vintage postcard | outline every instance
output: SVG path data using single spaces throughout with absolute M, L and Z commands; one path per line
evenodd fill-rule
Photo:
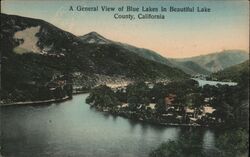
M 0 157 L 248 157 L 249 151 L 249 1 L 245 0 L 201 0 L 179 1 L 166 0 L 42 0 L 1 0 L 0 63 Z

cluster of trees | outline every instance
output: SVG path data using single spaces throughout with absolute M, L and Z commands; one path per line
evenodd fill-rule
M 134 111 L 138 111 L 139 106 L 140 108 L 140 110 L 145 110 L 147 105 L 149 105 L 150 101 L 149 96 L 149 89 L 147 85 L 143 82 L 139 82 L 139 83 L 132 84 L 127 87 L 127 100 L 130 110 Z
M 115 95 L 114 91 L 110 90 L 112 89 L 110 88 L 105 85 L 101 85 L 93 89 L 90 94 L 86 100 L 86 103 L 90 104 L 98 108 L 102 108 L 104 107 L 113 108 L 121 104 Z
M 102 98 L 108 97 L 112 99 L 113 101 L 114 97 L 116 101 L 112 103 L 110 103 L 117 107 L 117 101 L 125 103 L 128 103 L 130 110 L 134 111 L 138 111 L 139 106 L 141 111 L 142 110 L 147 108 L 146 107 L 150 104 L 148 103 L 156 103 L 158 108 L 159 113 L 160 112 L 160 108 L 162 108 L 164 103 L 164 99 L 167 95 L 172 94 L 176 94 L 177 96 L 175 102 L 176 103 L 180 104 L 184 104 L 191 96 L 188 96 L 188 93 L 195 92 L 199 91 L 198 90 L 198 85 L 196 81 L 192 80 L 186 80 L 184 81 L 180 81 L 172 82 L 168 84 L 158 83 L 153 86 L 153 88 L 149 88 L 149 87 L 146 83 L 142 82 L 137 82 L 133 84 L 128 85 L 126 89 L 122 89 L 114 91 L 113 91 L 108 87 L 104 85 L 99 86 L 93 89 L 90 94 L 89 98 L 87 100 L 91 103 L 95 100 L 104 99 Z M 192 95 L 192 100 L 193 99 L 194 99 L 199 95 Z M 93 104 L 96 106 L 102 104 L 95 104 L 97 103 Z M 106 107 L 105 103 L 102 105 Z M 103 102 L 105 101 L 103 100 L 99 102 Z
M 123 103 L 127 103 L 128 107 L 127 110 L 142 114 L 143 115 L 149 116 L 153 114 L 157 117 L 160 117 L 166 110 L 165 100 L 164 100 L 167 95 L 172 94 L 176 95 L 174 103 L 181 106 L 181 104 L 184 108 L 188 101 L 193 101 L 194 103 L 199 102 L 199 106 L 201 104 L 202 96 L 196 92 L 200 92 L 197 82 L 193 80 L 189 79 L 190 80 L 177 81 L 166 84 L 160 83 L 156 83 L 153 88 L 149 88 L 149 85 L 144 82 L 137 82 L 133 84 L 128 85 L 126 89 L 115 90 L 115 91 L 104 85 L 96 87 L 91 91 L 90 95 L 87 99 L 87 103 L 91 104 L 95 106 L 107 108 L 114 108 Z M 149 106 L 150 103 L 156 103 L 154 112 Z
M 177 81 L 166 84 L 158 83 L 151 88 L 143 82 L 139 82 L 129 85 L 126 90 L 122 89 L 114 91 L 110 88 L 104 85 L 94 88 L 87 99 L 87 103 L 88 103 L 101 108 L 106 107 L 116 110 L 118 105 L 124 103 L 128 103 L 128 110 L 149 117 L 156 117 L 162 115 L 166 108 L 164 97 L 170 94 L 176 94 L 174 104 L 185 107 L 188 106 L 198 110 L 207 103 L 217 110 L 210 116 L 215 117 L 215 126 L 219 126 L 220 132 L 215 139 L 216 148 L 209 153 L 204 151 L 201 141 L 197 140 L 202 138 L 191 133 L 186 136 L 182 136 L 176 141 L 168 141 L 162 144 L 150 153 L 150 157 L 210 157 L 214 156 L 223 157 L 235 157 L 247 154 L 248 150 L 249 135 L 248 134 L 248 113 L 249 109 L 248 102 L 248 93 L 246 93 L 247 87 L 242 85 L 240 82 L 238 86 L 219 85 L 215 86 L 206 85 L 202 88 L 198 86 L 197 82 L 193 80 L 186 80 L 182 81 Z M 156 103 L 156 110 L 153 112 L 147 107 L 151 103 Z M 208 102 L 204 102 L 205 98 L 207 98 Z
M 206 119 L 202 119 L 201 123 L 210 123 L 216 125 L 228 127 L 239 127 L 237 126 L 248 128 L 248 96 L 246 92 L 241 92 L 247 87 L 238 85 L 236 86 L 221 85 L 215 86 L 206 85 L 202 88 L 198 86 L 197 82 L 193 80 L 186 80 L 182 81 L 178 81 L 167 83 L 169 84 L 158 83 L 153 86 L 153 88 L 149 88 L 149 86 L 143 82 L 139 82 L 129 85 L 126 90 L 122 89 L 115 91 L 104 85 L 94 88 L 90 94 L 89 98 L 87 100 L 88 103 L 91 103 L 95 106 L 104 107 L 115 108 L 123 103 L 128 103 L 128 110 L 133 111 L 139 113 L 151 115 L 154 114 L 154 116 L 159 117 L 164 113 L 168 113 L 166 111 L 165 97 L 171 94 L 175 95 L 174 101 L 172 102 L 174 106 L 178 106 L 182 109 L 186 107 L 190 107 L 194 109 L 195 113 L 199 113 L 201 108 L 206 104 L 210 104 L 215 110 L 212 115 L 208 116 L 216 118 L 212 122 Z M 156 103 L 155 112 L 147 106 L 151 103 Z M 185 112 L 177 112 L 178 115 L 184 116 Z M 207 100 L 205 103 L 205 97 Z
M 167 84 L 157 83 L 151 88 L 143 82 L 139 82 L 129 85 L 126 90 L 122 89 L 115 92 L 106 86 L 101 86 L 94 89 L 87 100 L 87 103 L 91 103 L 96 106 L 102 106 L 115 108 L 122 103 L 128 103 L 128 110 L 148 116 L 152 115 L 160 117 L 166 110 L 165 97 L 171 94 L 175 95 L 174 105 L 185 107 L 190 107 L 198 111 L 206 104 L 210 104 L 215 110 L 210 116 L 215 118 L 212 124 L 219 127 L 220 132 L 216 135 L 215 142 L 216 149 L 209 153 L 204 151 L 202 145 L 202 141 L 197 140 L 202 138 L 191 133 L 186 136 L 181 136 L 177 141 L 168 141 L 162 144 L 150 153 L 150 157 L 210 157 L 214 156 L 221 157 L 229 157 L 248 156 L 249 138 L 248 130 L 249 132 L 249 97 L 248 95 L 249 91 L 248 84 L 249 77 L 248 73 L 242 73 L 237 81 L 238 85 L 236 86 L 220 85 L 215 86 L 205 85 L 203 88 L 199 87 L 197 82 L 193 80 L 174 81 Z M 156 109 L 153 113 L 147 106 L 151 103 L 156 103 Z
M 247 157 L 248 155 L 249 140 L 249 136 L 247 131 L 243 129 L 235 129 L 233 130 L 229 130 L 215 138 L 215 148 L 207 150 L 203 147 L 202 135 L 198 132 L 188 132 L 188 134 L 183 134 L 176 140 L 170 140 L 161 144 L 155 149 L 150 152 L 149 156 L 152 157 L 215 157 L 213 156 L 220 157 Z
M 226 81 L 231 80 L 229 81 L 239 82 L 243 82 L 248 84 L 249 76 L 249 60 L 248 60 L 244 62 L 230 67 L 218 72 L 212 74 L 211 76 L 212 78 L 216 78 L 217 80 Z
M 221 126 L 222 124 L 226 127 L 241 127 L 248 128 L 248 118 L 249 114 L 248 113 L 249 109 L 248 96 L 248 92 L 244 92 L 244 89 L 240 86 L 233 86 L 223 85 L 213 86 L 205 85 L 202 90 L 202 94 L 206 97 L 210 98 L 209 103 L 210 103 L 212 107 L 216 109 L 213 114 L 213 115 L 218 123 L 219 121 Z
M 172 94 L 176 95 L 174 103 L 180 105 L 184 104 L 188 101 L 190 97 L 189 93 L 197 92 L 198 90 L 198 85 L 196 81 L 190 79 L 186 80 L 178 81 L 171 82 L 167 84 L 161 83 L 156 83 L 151 90 L 144 82 L 140 82 L 133 84 L 129 85 L 127 88 L 126 94 L 127 98 L 127 102 L 132 106 L 140 105 L 144 106 L 143 109 L 150 103 L 156 103 L 156 111 L 160 113 L 165 110 L 165 106 L 164 98 L 169 95 Z M 191 96 L 195 98 L 195 95 Z
M 161 144 L 159 147 L 151 151 L 149 156 L 152 157 L 204 157 L 205 152 L 203 150 L 202 143 L 203 142 L 199 140 L 202 139 L 199 135 L 200 134 L 189 133 L 191 134 L 184 134 L 179 137 L 176 141 L 172 140 L 170 140 Z
M 201 96 L 194 100 L 194 104 L 198 105 L 202 103 L 200 98 L 209 98 L 209 103 L 212 107 L 216 109 L 212 116 L 215 117 L 217 122 L 219 122 L 219 129 L 218 134 L 215 139 L 215 149 L 209 152 L 205 152 L 201 145 L 196 143 L 198 139 L 194 139 L 192 134 L 190 134 L 186 137 L 182 136 L 176 141 L 168 141 L 163 143 L 157 148 L 150 153 L 149 157 L 211 157 L 215 156 L 220 157 L 247 157 L 249 153 L 249 87 L 249 71 L 244 71 L 235 79 L 230 79 L 237 81 L 238 85 L 236 86 L 221 85 L 215 86 L 206 85 L 202 88 L 198 89 Z M 232 75 L 235 73 L 231 73 Z M 247 65 L 248 68 L 248 62 Z
M 249 152 L 249 134 L 247 130 L 245 129 L 237 128 L 235 129 L 229 130 L 222 134 L 217 137 L 219 138 L 216 138 L 216 146 L 219 150 L 220 156 L 223 157 L 247 157 Z
M 17 54 L 8 49 L 8 51 L 3 55 L 1 71 L 1 79 L 2 83 L 0 96 L 2 101 L 6 102 L 27 101 L 45 100 L 53 98 L 60 98 L 64 95 L 72 96 L 72 85 L 70 73 L 70 69 L 67 68 L 67 64 L 64 58 L 59 58 L 61 59 L 48 57 L 42 55 L 38 55 L 34 53 Z M 52 76 L 59 73 L 65 76 L 62 79 L 67 81 L 69 83 L 63 88 L 59 88 L 52 92 L 46 87 L 49 82 L 51 82 Z

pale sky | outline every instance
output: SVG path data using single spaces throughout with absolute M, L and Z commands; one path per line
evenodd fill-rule
M 95 31 L 107 38 L 112 40 L 130 44 L 135 46 L 153 50 L 166 57 L 175 58 L 187 57 L 216 52 L 226 49 L 239 49 L 249 51 L 249 2 L 244 0 L 232 1 L 171 1 L 130 1 L 128 0 L 124 2 L 116 0 L 111 1 L 82 1 L 78 0 L 72 1 L 48 1 L 28 0 L 20 2 L 19 0 L 5 0 L 1 2 L 1 9 L 3 13 L 42 19 L 49 22 L 62 29 L 70 32 L 76 35 L 83 35 Z M 113 17 L 114 13 L 118 13 L 118 11 L 112 12 L 100 12 L 100 6 L 104 6 L 102 5 L 117 7 L 130 5 L 141 8 L 143 6 L 159 7 L 163 6 L 167 8 L 171 6 L 178 7 L 206 7 L 211 8 L 212 12 L 208 13 L 172 13 L 168 12 L 164 13 L 159 12 L 150 14 L 164 14 L 165 20 L 118 20 Z M 99 6 L 99 11 L 97 12 L 69 11 L 70 6 L 76 7 L 77 5 L 84 6 Z M 125 11 L 118 14 L 130 14 Z M 135 11 L 130 13 L 137 16 Z

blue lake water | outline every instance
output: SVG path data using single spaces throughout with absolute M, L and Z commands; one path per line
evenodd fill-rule
M 203 87 L 205 85 L 209 85 L 216 86 L 217 84 L 224 85 L 235 86 L 238 84 L 235 82 L 229 82 L 215 81 L 201 80 L 202 79 L 193 78 L 193 80 L 196 80 L 199 84 L 199 86 Z
M 84 102 L 88 94 L 82 94 L 80 95 L 75 95 L 72 100 L 57 104 L 34 106 L 18 106 L 2 107 L 0 112 L 1 124 L 1 154 L 5 157 L 92 157 L 147 157 L 150 151 L 155 148 L 161 143 L 168 140 L 177 140 L 181 135 L 196 131 L 200 138 L 199 138 L 205 151 L 208 151 L 214 147 L 214 132 L 208 129 L 186 128 L 159 126 L 130 120 L 120 117 L 116 117 L 90 109 L 90 107 Z

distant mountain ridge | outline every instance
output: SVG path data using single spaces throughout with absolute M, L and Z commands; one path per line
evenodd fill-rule
M 218 79 L 218 80 L 227 81 L 234 81 L 238 82 L 242 80 L 243 79 L 247 79 L 248 81 L 245 82 L 248 82 L 249 80 L 249 64 L 249 60 L 248 60 L 244 62 L 227 68 L 221 71 L 219 71 L 215 73 L 212 74 L 212 77 Z
M 175 63 L 176 67 L 177 67 L 183 70 L 183 71 L 188 73 L 191 74 L 195 75 L 196 74 L 203 74 L 208 75 L 212 72 L 210 72 L 196 63 L 192 61 L 184 61 L 186 62 Z
M 227 50 L 220 52 L 213 53 L 205 55 L 187 58 L 179 59 L 166 58 L 151 50 L 140 48 L 127 44 L 119 42 L 113 41 L 104 37 L 96 32 L 92 32 L 85 35 L 78 37 L 80 38 L 82 42 L 86 43 L 97 44 L 115 45 L 126 51 L 129 51 L 134 53 L 144 58 L 163 64 L 180 69 L 186 73 L 189 74 L 193 75 L 198 74 L 203 74 L 208 75 L 212 73 L 217 71 L 222 70 L 233 65 L 243 62 L 248 59 L 248 53 L 244 51 L 240 50 Z
M 174 66 L 170 61 L 169 63 L 168 59 L 162 56 L 156 52 L 153 51 L 148 49 L 143 48 L 139 48 L 128 44 L 119 42 L 113 41 L 104 37 L 96 32 L 91 32 L 85 35 L 81 36 L 78 37 L 80 38 L 82 42 L 86 43 L 97 44 L 112 44 L 120 47 L 125 50 L 130 51 L 144 58 L 157 62 L 168 65 L 169 66 L 174 67 Z
M 113 41 L 104 37 L 96 32 L 92 32 L 85 35 L 79 37 L 84 43 L 101 44 L 105 44 L 109 45 L 112 44 L 117 46 L 126 51 L 130 51 L 146 59 L 150 60 L 163 64 L 167 65 L 171 67 L 180 69 L 185 72 L 185 73 L 194 75 L 197 74 L 201 73 L 202 74 L 210 74 L 210 72 L 205 69 L 201 67 L 197 64 L 193 62 L 187 62 L 179 64 L 180 63 L 173 61 L 175 60 L 170 60 L 162 56 L 156 52 L 148 49 L 142 48 L 140 48 L 124 43 Z
M 193 57 L 180 59 L 171 59 L 169 60 L 174 61 L 178 65 L 182 65 L 186 63 L 184 62 L 192 62 L 204 69 L 210 73 L 213 73 L 224 69 L 229 67 L 243 62 L 249 59 L 249 53 L 245 51 L 241 50 L 225 50 L 221 52 L 212 53 L 210 54 Z

